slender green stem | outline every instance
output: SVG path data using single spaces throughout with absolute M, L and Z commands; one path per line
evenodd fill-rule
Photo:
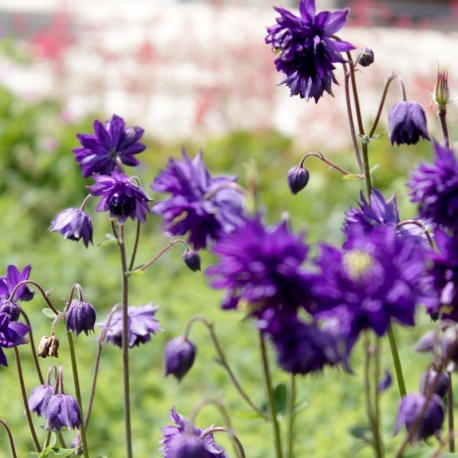
M 16 449 L 15 451 L 15 446 L 12 434 L 10 429 L 6 422 L 1 419 L 0 420 L 0 424 L 2 425 L 6 432 L 8 436 L 8 438 L 10 445 L 11 452 L 12 454 L 12 458 L 17 458 Z
M 343 174 L 344 175 L 351 175 L 351 173 L 339 166 L 335 163 L 326 158 L 321 152 L 315 153 L 317 152 L 310 152 L 306 154 L 305 154 L 301 160 L 299 164 L 299 167 L 303 168 L 305 161 L 309 157 L 316 157 L 329 166 L 337 170 Z
M 449 375 L 449 386 L 447 395 L 448 397 L 448 404 L 447 402 L 448 410 L 448 420 L 449 442 L 449 452 L 455 452 L 455 442 L 454 419 L 454 400 L 452 382 L 452 372 Z
M 375 434 L 375 441 L 377 449 L 381 457 L 385 456 L 384 455 L 383 438 L 380 432 L 381 419 L 380 400 L 380 394 L 378 386 L 378 383 L 380 379 L 380 375 L 381 361 L 380 357 L 381 349 L 381 341 L 377 336 L 376 338 L 374 353 L 374 394 L 373 392 L 374 400 L 374 412 Z
M 19 352 L 16 346 L 14 350 L 19 381 L 20 386 L 21 394 L 23 401 L 25 411 L 28 424 L 36 452 L 40 453 L 41 447 L 38 439 L 36 433 L 33 423 L 30 410 L 28 406 L 28 402 L 26 390 L 23 375 Z
M 369 138 L 371 138 L 374 134 L 379 122 L 385 101 L 387 96 L 388 90 L 393 80 L 398 76 L 392 73 L 387 76 L 384 89 L 380 103 L 378 109 L 375 120 L 369 134 Z
M 72 332 L 68 330 L 67 335 L 69 346 L 74 383 L 76 398 L 79 405 L 81 414 L 82 422 L 80 426 L 80 430 L 83 449 L 83 454 L 85 458 L 89 458 L 89 453 L 87 443 L 85 422 L 84 421 L 83 405 L 82 400 L 79 379 L 75 351 Z
M 267 355 L 267 351 L 264 334 L 260 331 L 259 334 L 260 347 L 261 351 L 262 366 L 264 377 L 265 382 L 265 386 L 269 404 L 273 429 L 275 450 L 277 458 L 283 458 L 281 437 L 279 424 L 277 416 L 277 412 L 276 405 L 273 393 L 273 389 L 270 372 L 268 359 Z
M 124 225 L 120 223 L 119 230 L 119 243 L 121 262 L 122 297 L 122 345 L 123 380 L 124 400 L 125 437 L 126 439 L 126 458 L 132 458 L 132 445 L 131 424 L 130 401 L 129 359 L 128 323 L 128 283 L 127 268 L 126 253 L 124 231 Z
M 186 242 L 180 239 L 178 239 L 170 242 L 155 256 L 149 261 L 143 265 L 139 268 L 140 271 L 144 271 L 157 261 L 158 259 L 174 246 L 175 244 L 180 243 L 184 245 L 188 251 L 189 247 Z
M 365 185 L 368 202 L 370 203 L 371 198 L 372 180 L 370 170 L 369 160 L 368 153 L 368 144 L 365 140 L 362 143 L 362 153 L 364 169 Z
M 364 134 L 364 128 L 362 120 L 362 116 L 356 82 L 355 67 L 352 58 L 351 53 L 347 52 L 346 54 L 349 61 L 350 71 L 350 77 L 354 102 L 356 115 L 358 126 L 359 133 L 362 137 Z
M 289 403 L 289 414 L 288 437 L 288 447 L 287 458 L 294 458 L 294 450 L 295 428 L 295 414 L 296 392 L 296 375 L 292 373 L 291 378 L 290 390 Z
M 215 432 L 224 432 L 229 434 L 238 448 L 241 458 L 246 458 L 245 452 L 243 447 L 240 441 L 233 431 L 226 428 L 220 427 L 212 427 L 205 430 L 200 437 L 202 439 L 209 435 L 209 434 L 213 434 Z
M 138 246 L 140 238 L 141 222 L 137 220 L 135 239 L 133 248 L 131 258 L 128 269 L 130 272 L 133 268 L 138 248 Z
M 449 136 L 447 124 L 446 119 L 446 110 L 439 110 L 438 116 L 439 116 L 440 123 L 445 145 L 448 149 L 449 147 Z
M 403 374 L 401 362 L 399 355 L 395 337 L 392 325 L 390 325 L 388 329 L 388 337 L 394 365 L 399 392 L 402 399 L 406 394 L 406 389 Z
M 23 285 L 29 284 L 34 286 L 38 289 L 46 303 L 49 308 L 58 316 L 59 312 L 53 305 L 50 301 L 48 296 L 47 294 L 41 286 L 41 285 L 34 281 L 30 280 L 25 280 L 20 282 L 19 282 L 14 288 L 10 295 L 9 300 L 12 301 L 17 290 Z
M 43 385 L 44 383 L 44 379 L 42 374 L 40 365 L 37 354 L 36 349 L 34 342 L 31 323 L 26 313 L 21 309 L 21 313 L 25 321 L 29 328 L 29 331 L 28 336 L 30 344 L 32 356 L 34 360 L 34 363 L 40 384 Z
M 371 351 L 371 347 L 370 338 L 367 330 L 364 334 L 364 390 L 366 407 L 366 411 L 371 428 L 374 440 L 374 448 L 377 452 L 376 442 L 375 440 L 377 435 L 376 431 L 377 429 L 375 419 L 375 415 L 374 408 L 372 403 L 371 388 L 371 376 L 370 369 Z

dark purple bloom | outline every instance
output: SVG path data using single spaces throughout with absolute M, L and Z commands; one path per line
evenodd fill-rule
M 74 208 L 69 208 L 59 213 L 53 221 L 49 229 L 51 231 L 59 231 L 62 236 L 66 239 L 78 241 L 82 238 L 87 248 L 90 241 L 92 243 L 93 228 L 90 216 L 85 211 Z
M 148 210 L 147 202 L 151 200 L 143 191 L 140 187 L 131 182 L 129 177 L 115 168 L 110 176 L 104 175 L 94 175 L 96 183 L 88 188 L 92 195 L 101 197 L 96 209 L 98 211 L 110 211 L 110 217 L 116 217 L 122 224 L 129 217 L 133 220 L 138 219 L 140 222 L 145 223 Z
M 414 443 L 427 439 L 433 435 L 439 436 L 441 427 L 444 419 L 444 409 L 439 395 L 433 395 L 428 402 L 428 397 L 419 393 L 405 395 L 401 401 L 399 408 L 398 416 L 394 430 L 395 435 L 404 424 L 408 430 L 415 424 L 422 413 L 422 417 L 418 424 L 412 438 Z M 427 401 L 428 403 L 425 411 L 422 412 Z
M 439 396 L 439 397 L 444 398 L 448 391 L 450 384 L 450 377 L 449 373 L 445 371 L 439 372 L 432 368 L 429 368 L 426 372 L 422 374 L 419 384 L 420 392 L 426 395 L 431 392 L 433 392 Z
M 28 342 L 25 336 L 29 331 L 29 327 L 22 323 L 18 322 L 13 322 L 8 315 L 4 313 L 0 313 L 0 364 L 7 367 L 7 360 L 2 348 L 11 348 Z
M 54 388 L 49 385 L 38 385 L 32 392 L 28 400 L 28 407 L 32 412 L 36 412 L 39 416 L 46 417 L 47 408 L 49 400 L 54 393 Z
M 422 163 L 416 171 L 412 173 L 411 178 L 407 185 L 410 189 L 412 202 L 419 204 L 419 213 L 422 218 L 429 220 L 436 226 L 442 226 L 449 229 L 454 232 L 458 232 L 458 163 L 453 150 L 447 148 L 437 143 L 434 143 L 435 155 L 434 165 Z
M 357 226 L 349 232 L 344 251 L 325 244 L 321 246 L 321 255 L 317 262 L 320 271 L 313 284 L 313 289 L 316 299 L 315 315 L 327 321 L 326 329 L 334 332 L 346 340 L 347 349 L 351 349 L 359 334 L 364 329 L 372 329 L 379 337 L 385 334 L 392 319 L 406 326 L 413 326 L 416 306 L 427 298 L 426 283 L 423 277 L 426 254 L 420 245 L 410 238 L 398 237 L 394 228 L 390 226 L 376 228 L 368 232 Z
M 128 306 L 128 333 L 129 347 L 131 348 L 147 342 L 151 340 L 151 335 L 162 330 L 158 322 L 154 316 L 159 307 L 154 307 L 151 303 L 143 306 Z M 108 328 L 106 336 L 106 341 L 122 348 L 122 311 L 117 311 L 112 316 Z M 100 324 L 103 329 L 106 325 L 106 321 Z
M 352 44 L 336 39 L 335 34 L 345 25 L 348 9 L 335 12 L 324 11 L 316 14 L 315 0 L 301 0 L 299 6 L 300 17 L 280 7 L 273 8 L 281 15 L 276 20 L 276 24 L 267 28 L 268 33 L 265 42 L 270 44 L 278 57 L 275 61 L 277 71 L 284 73 L 286 78 L 280 83 L 289 86 L 292 95 L 299 95 L 307 100 L 314 98 L 316 103 L 325 90 L 332 95 L 332 82 L 337 83 L 333 72 L 335 68 L 334 63 L 341 63 L 346 62 L 341 53 L 355 48 Z
M 196 354 L 196 345 L 188 339 L 186 339 L 182 336 L 178 336 L 169 341 L 165 347 L 164 352 L 164 375 L 166 376 L 172 374 L 180 381 L 191 368 L 194 362 Z
M 355 62 L 363 67 L 367 67 L 374 63 L 374 53 L 372 49 L 368 48 L 360 48 L 358 51 L 357 57 Z
M 265 326 L 259 325 L 264 333 L 268 335 L 275 349 L 279 366 L 285 371 L 291 373 L 304 375 L 310 373 L 321 371 L 325 366 L 333 366 L 342 362 L 343 359 L 338 347 L 338 339 L 333 335 L 320 329 L 314 325 L 308 324 L 293 316 L 284 317 L 278 312 L 267 319 Z M 262 317 L 265 321 L 266 316 Z
M 0 296 L 5 296 L 9 297 L 18 283 L 29 279 L 31 268 L 31 264 L 25 266 L 21 273 L 14 265 L 9 265 L 7 269 L 7 275 L 0 277 Z M 26 285 L 22 285 L 15 293 L 13 300 L 29 301 L 33 298 L 34 292 Z
M 223 233 L 231 232 L 243 222 L 243 216 L 242 195 L 233 188 L 236 178 L 223 176 L 212 178 L 205 166 L 200 152 L 192 161 L 183 149 L 182 154 L 183 160 L 169 159 L 167 169 L 160 172 L 151 185 L 152 190 L 161 193 L 171 193 L 170 198 L 153 206 L 153 211 L 163 217 L 163 227 L 167 235 L 182 236 L 189 232 L 189 241 L 196 250 L 206 247 L 211 241 L 216 239 Z
M 202 437 L 206 430 L 202 430 L 193 425 L 188 419 L 178 414 L 173 407 L 170 413 L 170 417 L 176 426 L 166 426 L 162 428 L 164 438 L 161 442 L 162 445 L 161 450 L 164 458 L 229 458 L 224 449 L 216 443 L 211 433 Z
M 257 216 L 253 219 L 247 219 L 244 225 L 239 227 L 235 231 L 220 238 L 215 245 L 213 250 L 219 257 L 219 263 L 205 271 L 211 278 L 211 285 L 216 288 L 223 288 L 227 290 L 227 294 L 222 306 L 225 309 L 235 309 L 241 301 L 247 301 L 251 314 L 258 315 L 266 309 L 284 310 L 286 312 L 296 313 L 299 307 L 306 307 L 310 300 L 310 288 L 309 284 L 311 276 L 301 266 L 307 257 L 308 247 L 303 241 L 304 234 L 294 235 L 289 231 L 286 220 L 273 227 L 264 227 L 261 221 L 261 217 Z
M 391 143 L 404 144 L 416 144 L 419 140 L 422 137 L 429 140 L 429 134 L 428 136 L 426 117 L 423 107 L 416 102 L 410 102 L 405 101 L 394 104 L 391 108 L 388 115 L 388 127 Z
M 63 426 L 69 429 L 79 428 L 82 422 L 80 410 L 77 401 L 73 396 L 64 394 L 56 394 L 49 397 L 46 413 L 46 428 L 55 431 L 60 431 Z
M 145 150 L 146 146 L 139 141 L 145 131 L 138 126 L 132 127 L 126 127 L 123 119 L 117 115 L 113 115 L 111 120 L 104 125 L 100 121 L 96 120 L 93 124 L 95 135 L 89 134 L 78 134 L 77 136 L 82 146 L 73 150 L 76 156 L 75 158 L 81 168 L 84 177 L 88 177 L 95 173 L 109 175 L 115 168 L 119 160 L 123 165 L 136 166 L 140 162 L 133 156 Z
M 79 300 L 72 300 L 66 311 L 66 323 L 67 331 L 71 330 L 78 336 L 82 331 L 88 336 L 89 331 L 93 331 L 96 319 L 96 313 L 94 307 L 89 303 Z
M 310 175 L 308 170 L 302 167 L 298 166 L 294 166 L 290 168 L 288 173 L 287 180 L 288 186 L 292 194 L 295 195 L 303 189 L 304 189 L 307 184 L 309 180 Z
M 21 309 L 19 305 L 15 302 L 13 301 L 9 301 L 7 297 L 5 296 L 0 296 L 0 313 L 4 313 L 8 315 L 9 316 L 11 321 L 18 321 L 18 320 L 20 316 Z
M 201 269 L 201 260 L 200 256 L 196 251 L 192 250 L 187 250 L 183 255 L 183 260 L 186 266 L 192 271 L 200 271 Z

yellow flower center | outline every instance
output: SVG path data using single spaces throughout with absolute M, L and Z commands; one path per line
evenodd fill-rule
M 343 263 L 350 277 L 354 280 L 361 280 L 369 271 L 373 264 L 373 260 L 371 256 L 367 253 L 360 250 L 351 250 L 353 251 L 346 252 L 343 257 Z

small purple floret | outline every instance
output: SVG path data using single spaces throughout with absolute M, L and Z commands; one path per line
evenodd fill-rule
M 10 319 L 9 315 L 4 313 L 0 313 L 0 364 L 7 367 L 7 360 L 2 348 L 10 348 L 27 343 L 28 341 L 25 335 L 29 332 L 30 328 L 26 325 L 22 323 L 18 322 L 14 322 Z
M 292 166 L 288 172 L 287 181 L 290 192 L 294 195 L 298 194 L 301 190 L 305 188 L 309 180 L 310 175 L 308 170 L 302 167 L 298 166 Z
M 403 101 L 393 105 L 388 114 L 388 127 L 391 143 L 402 144 L 416 144 L 420 139 L 420 137 L 429 140 L 426 117 L 423 107 L 416 102 L 411 102 Z
M 72 300 L 66 311 L 66 323 L 67 331 L 72 330 L 77 336 L 83 331 L 87 336 L 90 331 L 93 331 L 96 319 L 96 313 L 92 304 L 79 300 Z
M 90 241 L 92 243 L 93 230 L 91 218 L 85 211 L 74 208 L 69 208 L 59 213 L 53 221 L 49 229 L 51 231 L 58 231 L 66 239 L 77 241 L 81 239 L 87 248 Z
M 164 350 L 164 375 L 166 376 L 172 374 L 180 381 L 191 368 L 194 362 L 196 354 L 196 345 L 188 339 L 186 339 L 182 336 L 177 336 L 167 343 Z

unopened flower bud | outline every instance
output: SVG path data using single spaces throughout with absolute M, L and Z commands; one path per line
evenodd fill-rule
M 0 300 L 0 313 L 4 313 L 8 315 L 10 319 L 10 321 L 18 321 L 20 314 L 21 310 L 19 305 L 15 302 L 14 301 L 10 301 L 5 297 L 1 297 Z
M 67 331 L 69 330 L 73 331 L 77 336 L 83 331 L 87 336 L 89 331 L 93 331 L 96 319 L 96 313 L 93 306 L 89 303 L 78 300 L 72 300 L 66 312 L 66 321 Z
M 44 358 L 49 357 L 47 356 L 54 357 L 58 357 L 59 340 L 55 335 L 43 336 L 39 344 L 37 352 L 37 356 L 40 356 Z
M 298 166 L 294 166 L 290 168 L 288 173 L 287 180 L 289 188 L 292 194 L 295 195 L 303 189 L 304 189 L 307 184 L 309 180 L 309 174 L 308 170 L 302 167 Z
M 450 382 L 450 375 L 446 372 L 442 372 L 438 373 L 434 368 L 430 368 L 422 375 L 419 384 L 420 392 L 426 395 L 430 393 L 436 394 L 442 398 L 447 394 L 449 388 Z
M 391 143 L 404 144 L 415 144 L 419 141 L 420 137 L 429 140 L 426 117 L 423 107 L 418 102 L 411 102 L 403 101 L 393 105 L 388 114 L 388 127 Z
M 201 269 L 201 260 L 200 256 L 196 251 L 192 250 L 187 250 L 183 255 L 183 260 L 186 265 L 190 270 L 195 271 L 200 271 Z
M 164 375 L 166 376 L 172 374 L 180 381 L 191 368 L 194 362 L 196 354 L 196 348 L 194 343 L 182 336 L 178 336 L 169 341 L 166 346 L 164 352 Z
M 436 331 L 429 331 L 423 335 L 416 343 L 414 347 L 414 350 L 418 352 L 433 352 L 438 341 L 438 335 Z
M 440 111 L 446 111 L 446 106 L 450 101 L 450 96 L 448 84 L 448 68 L 439 66 L 438 68 L 437 79 L 433 94 L 433 100 L 437 105 Z
M 374 61 L 374 53 L 372 49 L 368 48 L 359 48 L 357 58 L 355 62 L 363 67 L 367 67 L 371 65 Z

